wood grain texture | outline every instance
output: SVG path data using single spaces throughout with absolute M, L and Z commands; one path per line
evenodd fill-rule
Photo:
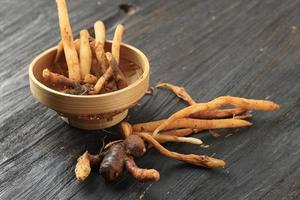
M 107 39 L 112 39 L 114 29 L 117 23 L 124 23 L 126 30 L 124 41 L 142 50 L 149 57 L 151 68 L 151 85 L 161 81 L 181 85 L 199 101 L 206 101 L 221 95 L 230 95 L 273 100 L 281 104 L 281 109 L 273 113 L 254 113 L 253 126 L 245 129 L 219 131 L 224 137 L 215 140 L 208 134 L 196 135 L 211 147 L 205 150 L 189 144 L 166 144 L 167 148 L 185 153 L 194 153 L 214 155 L 227 161 L 227 167 L 223 170 L 209 170 L 190 166 L 171 160 L 151 151 L 137 162 L 142 167 L 155 168 L 161 172 L 161 180 L 156 183 L 139 183 L 126 173 L 117 183 L 108 184 L 95 172 L 82 184 L 75 182 L 74 169 L 77 156 L 81 154 L 87 146 L 88 150 L 96 152 L 100 148 L 104 135 L 110 135 L 109 139 L 117 138 L 118 134 L 113 128 L 111 134 L 101 131 L 83 131 L 70 127 L 63 123 L 55 113 L 39 104 L 30 94 L 28 78 L 28 65 L 37 54 L 57 43 L 59 38 L 55 1 L 43 0 L 37 1 L 1 0 L 0 5 L 0 134 L 0 199 L 244 199 L 300 199 L 300 193 L 300 56 L 300 0 L 241 1 L 237 0 L 192 0 L 188 1 L 172 0 L 161 1 L 123 0 L 86 0 L 69 1 L 70 16 L 73 30 L 76 36 L 83 27 L 92 30 L 94 21 L 100 19 L 105 22 L 108 33 Z M 153 96 L 145 96 L 139 104 L 130 111 L 129 122 L 139 122 L 164 118 L 186 105 L 167 90 L 155 90 Z M 119 4 L 132 3 L 137 9 L 135 13 L 129 15 L 119 9 Z

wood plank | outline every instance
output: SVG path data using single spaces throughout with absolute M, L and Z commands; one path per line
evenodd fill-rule
M 167 148 L 180 152 L 212 155 L 227 160 L 227 167 L 223 170 L 210 170 L 194 167 L 163 157 L 153 150 L 137 161 L 140 166 L 160 170 L 161 180 L 155 183 L 138 183 L 127 173 L 117 182 L 107 185 L 96 171 L 83 183 L 76 183 L 74 176 L 74 168 L 77 156 L 87 147 L 90 151 L 97 152 L 106 133 L 102 131 L 83 131 L 65 125 L 54 112 L 40 105 L 30 94 L 27 71 L 29 63 L 38 53 L 56 44 L 59 38 L 55 1 L 28 1 L 5 0 L 0 2 L 0 90 L 0 199 L 168 199 L 300 199 L 300 134 L 300 81 L 299 55 L 300 49 L 300 32 L 298 28 L 300 24 L 300 0 L 241 1 L 235 0 L 213 1 L 155 1 L 131 0 L 127 1 L 89 0 L 69 1 L 71 22 L 74 33 L 78 35 L 80 29 L 87 28 L 91 30 L 94 22 L 99 19 L 105 20 L 108 31 L 108 38 L 112 38 L 114 28 L 117 23 L 123 23 L 127 30 L 123 41 L 141 49 L 149 58 L 151 65 L 151 85 L 164 81 L 184 86 L 197 101 L 206 101 L 221 95 L 232 95 L 273 100 L 281 104 L 281 109 L 273 113 L 254 113 L 254 126 L 245 129 L 220 131 L 223 137 L 219 139 L 212 139 L 207 133 L 196 135 L 211 146 L 206 150 L 197 146 L 182 144 L 166 144 Z M 166 90 L 155 90 L 153 96 L 145 96 L 138 105 L 131 110 L 128 119 L 131 123 L 165 118 L 186 105 Z M 117 7 L 123 3 L 135 4 L 137 11 L 129 16 Z M 110 138 L 117 138 L 118 134 L 113 128 Z

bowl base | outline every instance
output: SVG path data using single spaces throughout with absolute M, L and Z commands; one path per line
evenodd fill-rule
M 116 115 L 115 115 L 109 119 L 103 119 L 87 120 L 70 117 L 65 117 L 61 116 L 62 120 L 64 121 L 73 127 L 86 130 L 96 130 L 103 129 L 114 126 L 115 125 L 122 121 L 127 115 L 128 114 L 128 110 L 126 110 L 122 112 Z

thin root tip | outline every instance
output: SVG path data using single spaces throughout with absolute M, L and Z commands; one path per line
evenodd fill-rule
M 225 168 L 226 164 L 227 163 L 223 160 L 219 160 L 215 167 L 216 168 Z
M 154 181 L 159 181 L 160 179 L 160 173 L 156 170 L 154 168 Z
M 83 29 L 80 31 L 80 35 L 88 34 L 88 30 L 87 29 Z
M 275 103 L 274 104 L 274 110 L 276 110 L 280 108 L 280 105 Z
M 225 168 L 226 162 L 223 160 L 219 160 L 218 158 L 218 160 L 211 162 L 213 163 L 208 164 L 208 166 L 206 167 L 215 169 L 218 168 Z
M 104 25 L 103 21 L 99 20 L 98 20 L 94 23 L 97 24 Z
M 276 103 L 271 101 L 266 101 L 268 102 L 268 106 L 265 107 L 264 111 L 274 111 L 280 108 L 280 105 Z
M 193 139 L 193 143 L 197 145 L 202 145 L 203 143 L 204 142 L 200 139 L 195 138 L 191 138 L 192 141 Z
M 253 123 L 246 121 L 247 122 L 247 126 L 252 126 L 253 124 Z
M 155 177 L 154 181 L 156 181 L 156 182 L 160 180 L 160 175 L 157 175 L 159 176 Z
M 118 24 L 117 27 L 122 28 L 124 29 L 124 25 L 122 24 Z
M 226 167 L 226 163 L 227 162 L 223 161 L 224 162 L 221 168 L 225 168 Z

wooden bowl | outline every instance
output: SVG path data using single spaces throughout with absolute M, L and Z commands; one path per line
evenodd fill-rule
M 133 62 L 140 68 L 136 70 L 135 75 L 126 78 L 130 86 L 117 91 L 104 94 L 94 95 L 75 95 L 67 94 L 54 90 L 47 86 L 42 77 L 42 73 L 43 69 L 54 65 L 54 58 L 56 54 L 57 47 L 50 48 L 36 57 L 30 65 L 29 70 L 30 88 L 33 95 L 37 100 L 46 106 L 56 111 L 62 118 L 66 122 L 73 126 L 78 128 L 91 130 L 108 128 L 122 121 L 127 115 L 129 108 L 133 106 L 143 97 L 149 86 L 149 63 L 147 58 L 141 51 L 134 47 L 126 44 L 122 44 L 120 50 L 120 65 L 127 60 Z M 105 48 L 106 51 L 110 51 L 111 47 L 111 41 L 106 41 Z

